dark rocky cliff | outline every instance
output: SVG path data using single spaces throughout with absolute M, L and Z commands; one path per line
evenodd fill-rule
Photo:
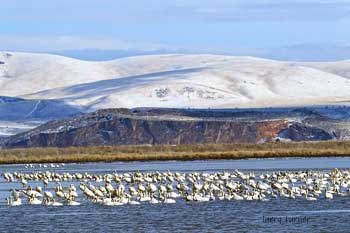
M 259 111 L 196 110 L 152 109 L 106 109 L 74 118 L 49 122 L 33 130 L 7 138 L 3 143 L 3 147 L 11 148 L 16 147 L 37 147 L 56 146 L 60 147 L 77 146 L 145 144 L 184 144 L 207 143 L 256 143 L 279 139 L 284 139 L 296 141 L 321 140 L 327 140 L 336 139 L 336 135 L 330 131 L 334 130 L 332 120 L 313 111 L 300 109 L 286 112 L 273 110 Z M 327 122 L 327 127 L 315 127 L 309 124 L 313 122 Z

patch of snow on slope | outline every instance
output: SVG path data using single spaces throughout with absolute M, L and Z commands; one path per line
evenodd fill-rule
M 347 79 L 350 79 L 350 60 L 342 60 L 344 61 L 332 62 L 313 62 L 295 63 L 297 64 L 313 68 L 337 75 Z
M 38 126 L 44 122 L 28 122 L 4 121 L 0 121 L 0 137 L 4 137 L 13 135 L 27 131 L 32 129 Z

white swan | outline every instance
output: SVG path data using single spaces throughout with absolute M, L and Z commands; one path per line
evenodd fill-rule
M 333 199 L 333 194 L 331 192 L 327 191 L 325 194 L 325 198 L 329 199 Z
M 82 205 L 78 202 L 74 201 L 70 199 L 68 199 L 67 205 L 70 206 L 77 206 Z
M 165 199 L 164 199 L 163 203 L 168 204 L 174 204 L 177 202 L 173 199 L 167 198 Z
M 308 196 L 308 190 L 306 190 L 306 192 L 305 196 L 306 200 L 311 201 L 316 201 L 317 199 L 317 198 L 310 196 Z
M 54 199 L 49 205 L 52 206 L 63 206 L 63 203 L 55 201 Z
M 10 206 L 18 206 L 22 205 L 22 201 L 21 198 L 17 198 L 16 200 L 13 200 L 12 197 L 5 198 L 7 199 L 7 204 Z
M 158 204 L 159 202 L 157 199 L 153 198 L 148 202 L 151 204 Z
M 39 199 L 35 197 L 31 198 L 29 198 L 28 203 L 28 204 L 33 205 L 41 205 L 42 203 L 43 202 Z
M 235 193 L 233 193 L 232 196 L 233 199 L 236 200 L 243 200 L 245 199 L 241 196 Z
M 140 202 L 133 200 L 129 200 L 128 204 L 133 205 L 139 205 L 140 203 Z
M 144 197 L 140 197 L 139 200 L 141 202 L 151 201 L 151 197 L 147 196 L 142 196 Z
M 114 201 L 110 198 L 105 198 L 104 200 L 103 198 L 102 205 L 110 206 L 114 206 Z

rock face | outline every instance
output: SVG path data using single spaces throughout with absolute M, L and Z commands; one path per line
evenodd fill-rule
M 283 138 L 287 138 L 293 141 L 314 141 L 329 140 L 333 139 L 333 136 L 325 131 L 325 130 L 314 127 L 309 127 L 305 125 L 298 123 L 294 123 L 296 124 L 291 125 L 287 128 L 282 130 L 279 135 Z
M 2 146 L 7 148 L 20 147 L 59 147 L 78 146 L 111 145 L 154 144 L 186 144 L 209 143 L 257 143 L 274 140 L 278 138 L 295 141 L 306 141 L 344 139 L 350 136 L 348 120 L 342 120 L 332 119 L 323 114 L 318 110 L 302 109 L 284 110 L 278 109 L 250 110 L 196 110 L 174 109 L 108 109 L 64 120 L 52 121 L 32 130 L 8 138 L 3 141 Z
M 145 113 L 138 112 L 134 113 L 125 109 L 120 109 L 116 110 L 105 110 L 101 111 L 81 117 L 74 118 L 64 121 L 56 121 L 50 122 L 31 131 L 11 137 L 5 143 L 5 147 L 34 147 L 57 146 L 61 147 L 74 146 L 101 145 L 151 144 L 183 144 L 206 143 L 255 143 L 273 139 L 283 128 L 287 127 L 288 122 L 284 120 L 260 121 L 238 121 L 218 119 L 191 117 L 177 112 L 167 111 L 160 113 L 150 111 Z M 199 115 L 199 112 L 193 112 L 192 115 Z

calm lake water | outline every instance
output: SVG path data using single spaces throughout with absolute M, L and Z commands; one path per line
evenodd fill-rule
M 9 195 L 8 189 L 16 185 L 3 182 L 5 181 L 0 177 L 0 232 L 170 232 L 306 232 L 349 232 L 350 222 L 350 204 L 349 197 L 336 197 L 332 200 L 322 199 L 312 202 L 301 199 L 272 199 L 266 202 L 246 201 L 218 201 L 198 203 L 190 203 L 180 200 L 175 204 L 165 204 L 153 205 L 149 204 L 116 206 L 104 206 L 81 201 L 82 206 L 72 206 L 54 207 L 23 205 L 19 207 L 7 207 L 4 198 Z M 159 171 L 166 170 L 187 172 L 196 171 L 205 171 L 209 172 L 238 169 L 244 171 L 265 172 L 291 170 L 329 170 L 335 168 L 350 169 L 350 158 L 313 158 L 307 159 L 291 158 L 289 159 L 270 159 L 187 161 L 108 163 L 67 164 L 61 168 L 41 168 L 27 169 L 22 165 L 0 165 L 0 173 L 17 171 L 28 172 L 34 170 L 66 172 L 78 172 L 99 173 L 131 171 Z

